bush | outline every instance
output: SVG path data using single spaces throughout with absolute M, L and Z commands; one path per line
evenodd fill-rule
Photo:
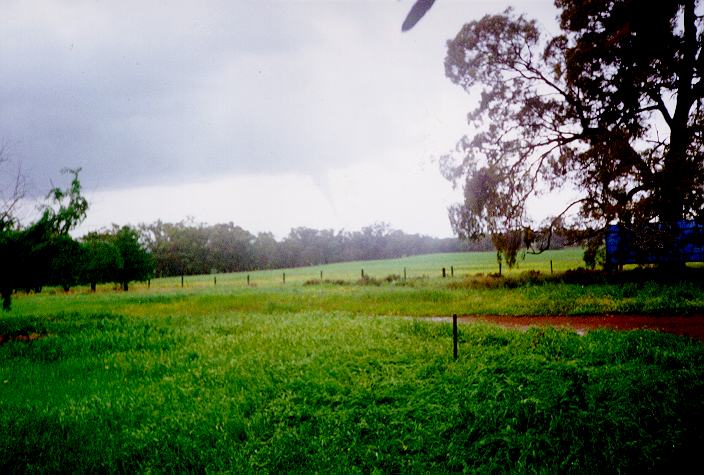
M 335 280 L 327 279 L 323 280 L 317 279 L 310 279 L 306 281 L 302 284 L 306 286 L 315 285 L 319 285 L 323 284 L 336 285 L 340 286 L 349 284 L 349 282 L 341 279 L 333 279 Z

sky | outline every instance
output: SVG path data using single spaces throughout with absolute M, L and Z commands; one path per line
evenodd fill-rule
M 205 223 L 233 222 L 252 232 L 272 232 L 279 238 L 298 226 L 352 230 L 381 221 L 403 231 L 441 237 L 452 236 L 446 207 L 462 197 L 439 173 L 437 158 L 448 152 L 467 130 L 466 115 L 477 101 L 443 76 L 446 44 L 466 22 L 512 7 L 553 31 L 557 12 L 550 0 L 439 0 L 411 32 L 401 33 L 401 24 L 413 4 L 413 0 L 201 1 L 0 0 L 0 138 L 15 166 L 21 166 L 32 196 L 42 196 L 54 185 L 65 185 L 68 177 L 59 172 L 64 168 L 81 168 L 80 178 L 91 207 L 79 233 L 110 226 L 191 219 Z

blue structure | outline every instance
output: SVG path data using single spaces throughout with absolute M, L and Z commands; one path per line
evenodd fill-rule
M 626 264 L 637 264 L 679 262 L 704 262 L 704 224 L 693 221 L 679 221 L 677 224 L 678 232 L 674 239 L 669 237 L 661 224 L 654 224 L 635 230 L 622 225 L 611 225 L 607 227 L 605 236 L 606 248 L 606 265 L 611 267 Z M 673 240 L 672 245 L 665 249 L 663 242 Z

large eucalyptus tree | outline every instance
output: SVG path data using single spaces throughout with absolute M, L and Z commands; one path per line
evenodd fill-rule
M 617 222 L 637 230 L 644 230 L 652 248 L 667 248 L 679 220 L 704 218 L 704 55 L 702 49 L 703 22 L 698 0 L 619 0 L 603 1 L 555 0 L 560 13 L 560 34 L 550 36 L 541 31 L 537 23 L 509 10 L 467 23 L 449 44 L 445 65 L 447 77 L 469 92 L 478 93 L 478 106 L 467 115 L 472 132 L 460 140 L 454 152 L 443 158 L 442 169 L 447 178 L 464 189 L 464 200 L 449 209 L 453 228 L 460 237 L 472 238 L 490 233 L 501 255 L 512 265 L 521 246 L 540 253 L 556 228 L 578 230 L 599 240 L 606 225 Z M 526 205 L 533 196 L 550 194 L 569 185 L 577 194 L 544 224 L 531 221 Z M 661 232 L 653 234 L 653 222 Z

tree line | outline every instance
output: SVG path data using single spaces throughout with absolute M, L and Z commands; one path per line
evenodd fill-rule
M 174 223 L 157 222 L 136 227 L 114 225 L 111 229 L 88 233 L 77 240 L 69 234 L 86 216 L 88 203 L 81 193 L 79 170 L 65 170 L 73 176 L 68 189 L 53 188 L 40 208 L 41 216 L 35 223 L 22 226 L 8 206 L 0 216 L 0 295 L 4 310 L 10 310 L 13 291 L 40 292 L 44 286 L 58 286 L 67 291 L 77 285 L 89 285 L 94 292 L 98 284 L 115 283 L 127 292 L 130 281 L 144 281 L 154 276 L 160 277 L 307 266 L 347 261 L 383 259 L 444 252 L 490 251 L 495 244 L 490 237 L 472 241 L 405 233 L 381 222 L 355 231 L 325 229 L 321 230 L 304 227 L 293 228 L 286 237 L 279 241 L 269 232 L 252 233 L 232 223 L 209 225 L 195 223 L 191 220 Z
M 278 240 L 269 232 L 254 234 L 232 223 L 209 225 L 183 221 L 176 223 L 157 222 L 139 227 L 142 242 L 154 258 L 156 276 L 171 276 L 297 267 L 348 261 L 396 258 L 413 255 L 447 252 L 486 251 L 495 249 L 490 238 L 472 242 L 462 241 L 455 238 L 438 238 L 415 234 L 409 234 L 393 229 L 387 224 L 379 223 L 354 231 L 325 229 L 321 230 L 304 227 L 293 228 L 285 238 Z
M 59 286 L 67 291 L 73 286 L 81 284 L 90 285 L 94 291 L 98 283 L 117 282 L 126 291 L 130 281 L 148 279 L 153 275 L 154 263 L 151 256 L 140 242 L 137 230 L 126 226 L 89 234 L 78 240 L 69 234 L 86 216 L 88 203 L 81 193 L 81 186 L 78 176 L 80 170 L 65 170 L 73 176 L 68 189 L 53 188 L 47 196 L 45 204 L 40 207 L 41 215 L 37 221 L 28 225 L 21 225 L 9 208 L 5 206 L 0 216 L 0 292 L 3 310 L 10 310 L 13 293 L 18 290 L 40 292 L 44 286 Z
M 195 223 L 191 220 L 174 223 L 157 222 L 136 227 L 114 225 L 111 229 L 89 233 L 77 239 L 69 234 L 86 216 L 88 204 L 82 193 L 78 175 L 80 170 L 65 170 L 73 176 L 68 189 L 53 188 L 40 208 L 41 217 L 32 224 L 22 225 L 8 206 L 0 216 L 0 295 L 5 310 L 10 310 L 12 295 L 15 291 L 40 292 L 44 286 L 58 286 L 67 291 L 76 285 L 89 285 L 93 291 L 99 283 L 114 283 L 127 290 L 131 281 L 143 281 L 155 276 L 174 276 L 307 266 L 346 261 L 381 259 L 442 252 L 485 251 L 493 249 L 491 238 L 470 242 L 451 238 L 437 238 L 416 234 L 407 234 L 384 223 L 379 223 L 352 231 L 300 227 L 292 229 L 283 240 L 276 240 L 272 233 L 261 232 L 256 235 L 232 223 L 209 225 Z
M 256 235 L 232 223 L 209 225 L 195 223 L 191 220 L 174 223 L 157 222 L 136 227 L 114 225 L 111 229 L 89 233 L 77 239 L 69 234 L 86 216 L 88 204 L 82 193 L 78 175 L 80 170 L 65 170 L 73 176 L 68 189 L 53 188 L 40 208 L 41 215 L 37 222 L 22 226 L 8 207 L 0 216 L 0 295 L 4 310 L 10 310 L 12 295 L 15 291 L 40 292 L 44 286 L 58 286 L 67 291 L 77 285 L 89 285 L 93 291 L 99 283 L 114 283 L 127 290 L 131 281 L 143 281 L 155 276 L 174 276 L 307 266 L 346 261 L 381 259 L 442 252 L 485 251 L 493 249 L 491 238 L 470 242 L 451 238 L 437 238 L 416 234 L 407 234 L 381 222 L 355 231 L 325 229 L 321 230 L 303 227 L 293 228 L 283 240 L 276 240 L 272 233 L 261 232 Z

